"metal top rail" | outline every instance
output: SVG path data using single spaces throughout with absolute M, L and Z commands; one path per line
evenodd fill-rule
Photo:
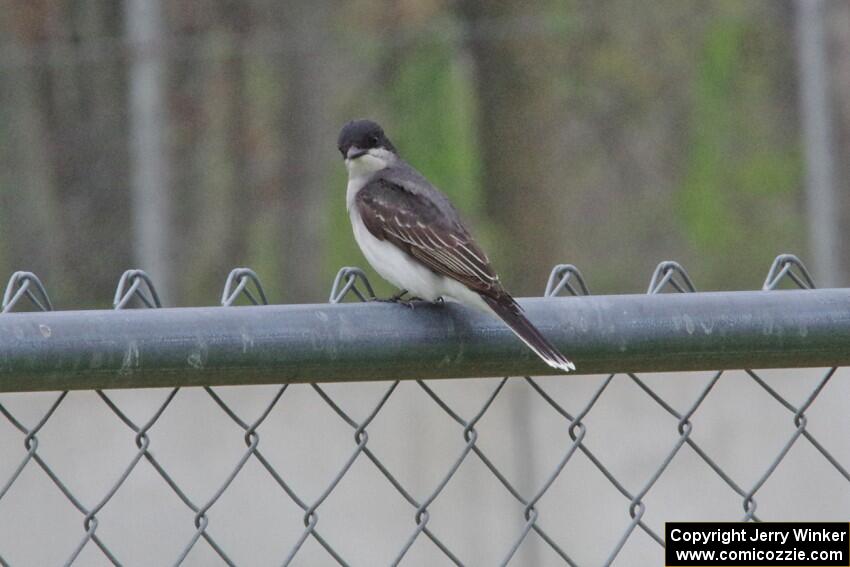
M 553 374 L 498 319 L 455 305 L 418 304 L 414 309 L 386 303 L 184 308 L 11 313 L 0 316 L 0 392 L 77 389 L 446 378 Z M 763 291 L 535 298 L 520 300 L 531 321 L 576 363 L 579 373 L 711 370 L 741 368 L 830 367 L 850 364 L 850 289 Z

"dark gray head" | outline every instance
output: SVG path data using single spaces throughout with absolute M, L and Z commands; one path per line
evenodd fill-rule
M 395 148 L 384 132 L 380 125 L 370 120 L 354 120 L 347 123 L 340 132 L 338 140 L 338 148 L 342 155 L 343 159 L 352 160 L 366 154 L 373 149 L 383 149 L 395 154 L 397 153 Z

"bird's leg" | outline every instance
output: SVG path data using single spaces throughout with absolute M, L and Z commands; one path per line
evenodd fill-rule
M 415 306 L 415 302 L 421 300 L 417 297 L 411 297 L 406 299 L 402 298 L 409 292 L 407 290 L 403 290 L 390 298 L 389 301 L 402 305 L 412 310 Z
M 401 300 L 400 303 L 412 309 L 413 309 L 418 302 L 434 305 L 441 307 L 445 304 L 444 297 L 439 297 L 432 301 L 427 300 L 416 296 L 411 296 L 405 300 Z
M 394 295 L 389 298 L 389 301 L 394 302 L 401 302 L 406 301 L 402 299 L 409 292 L 405 289 L 401 289 L 398 293 Z
M 402 290 L 389 298 L 371 298 L 369 301 L 373 302 L 394 303 L 413 309 L 417 302 L 427 302 L 427 301 L 417 296 L 412 296 L 407 298 L 403 297 L 409 293 L 407 290 Z M 440 297 L 431 303 L 438 305 L 444 305 L 444 298 Z
M 406 290 L 400 290 L 398 293 L 388 298 L 379 298 L 375 297 L 368 300 L 374 302 L 391 303 L 398 303 L 406 305 L 411 301 L 402 298 L 409 292 Z

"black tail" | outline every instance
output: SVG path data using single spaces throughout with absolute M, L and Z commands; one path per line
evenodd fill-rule
M 548 365 L 564 372 L 575 370 L 575 366 L 550 343 L 523 314 L 521 306 L 508 294 L 504 293 L 497 298 L 489 297 L 482 294 L 482 298 L 493 311 L 497 315 L 505 322 L 518 337 Z

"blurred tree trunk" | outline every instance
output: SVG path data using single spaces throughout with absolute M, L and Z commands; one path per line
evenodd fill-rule
M 281 228 L 280 249 L 282 288 L 285 301 L 316 301 L 326 299 L 328 282 L 323 281 L 324 272 L 323 268 L 326 251 L 324 212 L 327 201 L 325 164 L 334 147 L 334 136 L 328 125 L 328 118 L 322 110 L 327 107 L 323 51 L 325 43 L 321 30 L 327 29 L 331 3 L 327 0 L 317 0 L 310 2 L 289 2 L 279 12 L 287 43 L 282 62 L 285 75 L 284 113 L 282 122 L 284 151 L 279 222 Z
M 59 207 L 55 187 L 55 181 L 50 161 L 52 143 L 45 110 L 45 84 L 47 71 L 44 66 L 31 63 L 32 59 L 26 59 L 27 63 L 8 71 L 8 79 L 0 82 L 0 95 L 3 100 L 1 157 L 8 166 L 3 168 L 1 182 L 5 186 L 0 196 L 2 204 L 2 236 L 4 257 L 10 270 L 33 270 L 44 282 L 50 294 L 54 295 L 54 287 L 63 276 L 60 233 L 57 229 Z M 33 49 L 46 40 L 44 25 L 47 8 L 43 3 L 33 2 L 28 5 L 15 4 L 15 9 L 0 11 L 0 30 L 24 49 Z
M 74 276 L 76 301 L 99 305 L 109 304 L 121 272 L 131 264 L 132 235 L 128 230 L 131 209 L 128 197 L 128 183 L 126 63 L 124 59 L 113 54 L 103 54 L 99 60 L 91 60 L 79 55 L 73 71 L 77 92 L 74 101 L 73 123 L 64 124 L 61 151 L 57 153 L 57 165 L 68 179 L 68 188 L 63 184 L 60 193 L 65 201 L 63 209 L 65 253 Z M 122 5 L 107 0 L 70 4 L 69 9 L 75 13 L 66 18 L 74 23 L 69 32 L 94 43 L 104 38 L 121 38 L 123 29 Z M 66 162 L 65 152 L 72 158 Z
M 846 155 L 846 148 L 850 148 L 850 2 L 832 1 L 827 8 L 827 40 L 830 59 L 831 93 L 831 102 L 835 106 L 836 122 L 836 145 L 841 155 Z M 846 243 L 850 242 L 850 160 L 839 158 L 836 179 L 839 197 L 839 240 L 843 245 L 843 271 L 838 274 L 840 286 L 850 285 L 850 246 Z
M 518 0 L 495 2 L 484 0 L 469 0 L 459 4 L 469 38 L 468 46 L 474 62 L 476 95 L 478 103 L 478 140 L 482 163 L 482 190 L 485 214 L 495 222 L 499 246 L 492 254 L 508 288 L 517 294 L 540 294 L 551 266 L 557 260 L 554 246 L 540 246 L 559 233 L 552 200 L 562 199 L 565 180 L 557 178 L 556 154 L 559 117 L 555 87 L 549 66 L 558 44 L 545 38 L 521 33 L 500 34 L 492 31 L 504 22 L 520 20 L 527 13 L 527 3 Z
M 838 201 L 836 173 L 835 123 L 831 95 L 827 45 L 826 20 L 828 4 L 822 0 L 796 0 L 796 20 L 802 139 L 805 152 L 809 242 L 812 258 L 811 265 L 817 283 L 825 287 L 837 287 L 842 275 Z
M 487 0 L 467 0 L 459 4 L 468 39 L 468 47 L 474 62 L 479 151 L 482 163 L 482 191 L 485 213 L 495 224 L 497 247 L 491 254 L 507 288 L 517 295 L 541 294 L 548 273 L 556 258 L 557 247 L 545 245 L 560 233 L 553 200 L 563 198 L 555 164 L 558 120 L 555 88 L 549 68 L 553 51 L 558 44 L 536 36 L 492 33 L 507 21 L 517 21 L 527 14 L 528 4 L 519 0 L 494 2 Z M 520 492 L 528 497 L 539 489 L 536 485 L 532 400 L 528 387 L 522 383 L 512 398 L 512 438 L 516 484 Z M 540 564 L 537 546 L 523 546 L 518 551 L 516 563 L 527 565 Z
M 197 155 L 198 170 L 192 192 L 196 220 L 191 224 L 192 246 L 183 252 L 191 256 L 187 261 L 192 268 L 185 282 L 193 298 L 207 298 L 220 292 L 228 272 L 233 268 L 248 264 L 247 246 L 253 190 L 253 184 L 246 167 L 246 154 L 249 150 L 246 129 L 246 115 L 249 104 L 246 94 L 246 62 L 242 47 L 253 28 L 254 19 L 249 4 L 224 0 L 216 4 L 215 16 L 205 34 L 208 38 L 198 56 L 202 61 L 191 100 L 198 101 L 200 92 L 204 93 L 198 109 L 203 118 L 202 133 L 190 143 Z M 199 126 L 190 122 L 190 129 L 197 130 Z
M 135 264 L 147 271 L 156 284 L 161 298 L 167 302 L 175 294 L 172 255 L 173 241 L 171 211 L 171 179 L 170 154 L 166 136 L 168 120 L 166 58 L 164 43 L 166 36 L 162 5 L 159 0 L 125 0 L 124 7 L 126 32 L 131 56 L 129 67 L 129 101 L 132 204 L 133 224 L 132 239 Z
M 111 296 L 121 267 L 127 264 L 130 237 L 122 232 L 127 223 L 128 206 L 122 189 L 126 175 L 126 155 L 123 134 L 123 82 L 121 78 L 121 61 L 117 58 L 103 58 L 93 62 L 78 56 L 78 45 L 94 38 L 110 38 L 118 35 L 120 14 L 114 3 L 98 1 L 81 4 L 68 2 L 18 3 L 8 17 L 22 43 L 37 54 L 20 69 L 21 82 L 9 86 L 21 109 L 14 112 L 21 127 L 21 162 L 26 164 L 21 187 L 17 188 L 22 197 L 13 206 L 15 216 L 11 225 L 29 236 L 15 239 L 20 243 L 19 261 L 45 274 L 45 282 L 58 305 L 65 303 L 65 298 L 73 296 L 77 306 L 106 303 Z M 49 261 L 50 267 L 38 266 L 41 261 Z M 44 259 L 42 249 L 49 251 Z
M 122 37 L 121 6 L 111 1 L 99 0 L 87 3 L 53 2 L 45 23 L 50 40 L 59 53 L 72 53 L 68 61 L 61 58 L 49 60 L 47 89 L 49 126 L 53 144 L 50 156 L 61 210 L 55 230 L 61 235 L 63 261 L 66 275 L 59 284 L 59 293 L 74 297 L 75 305 L 81 306 L 109 304 L 120 272 L 130 263 L 131 234 L 127 232 L 129 209 L 127 189 L 124 61 L 103 51 L 93 60 L 80 57 L 79 45 L 105 38 Z

